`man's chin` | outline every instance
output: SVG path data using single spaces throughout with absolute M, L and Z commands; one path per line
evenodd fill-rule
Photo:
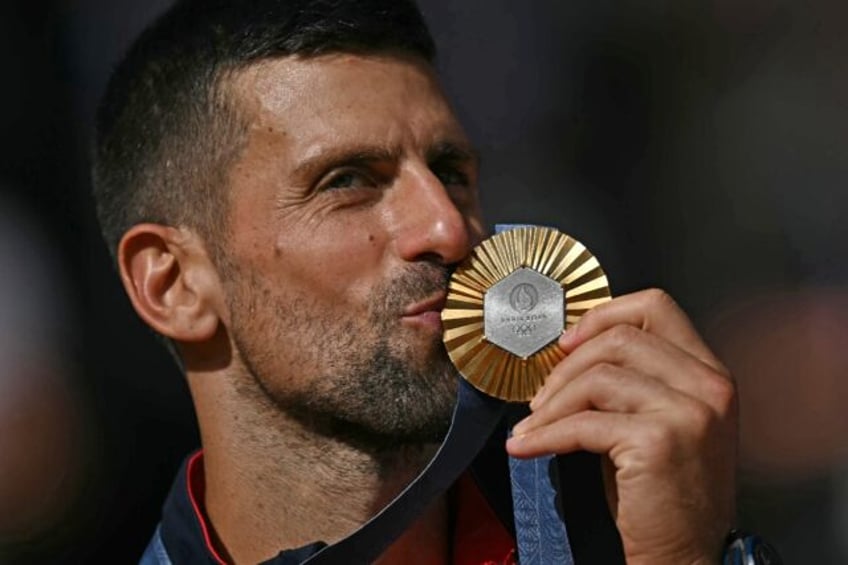
M 441 324 L 438 331 L 416 327 L 404 327 L 389 340 L 389 347 L 392 354 L 401 360 L 415 371 L 432 373 L 438 372 L 456 376 L 456 370 L 451 362 L 443 342 Z

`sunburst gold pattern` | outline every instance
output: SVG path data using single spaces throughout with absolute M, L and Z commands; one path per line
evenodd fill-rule
M 606 275 L 597 260 L 582 244 L 571 237 L 551 228 L 527 227 L 505 231 L 482 242 L 453 274 L 449 287 L 446 305 L 442 313 L 444 340 L 451 360 L 466 380 L 485 393 L 509 401 L 529 401 L 543 384 L 545 379 L 564 354 L 555 341 L 525 359 L 517 356 L 487 341 L 484 332 L 484 296 L 488 289 L 518 269 L 527 267 L 559 283 L 565 294 L 565 327 L 573 325 L 590 309 L 610 299 L 611 295 Z

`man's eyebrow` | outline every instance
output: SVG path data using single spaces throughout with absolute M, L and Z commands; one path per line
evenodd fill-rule
M 478 167 L 480 163 L 480 154 L 471 146 L 464 143 L 458 143 L 450 141 L 442 141 L 437 143 L 428 150 L 427 155 L 428 162 L 448 161 L 461 162 L 469 162 Z
M 296 165 L 293 172 L 296 176 L 317 174 L 330 167 L 352 166 L 383 161 L 394 161 L 400 158 L 399 151 L 391 149 L 372 146 L 347 146 L 318 151 L 314 156 L 308 156 Z
M 297 176 L 309 176 L 318 174 L 331 167 L 352 166 L 378 162 L 397 161 L 402 157 L 399 149 L 395 149 L 370 145 L 368 146 L 354 146 L 338 147 L 317 151 L 312 156 L 308 156 L 296 165 L 293 172 Z M 449 141 L 441 141 L 430 147 L 427 152 L 427 161 L 431 163 L 449 161 L 479 165 L 480 158 L 478 153 L 468 144 Z

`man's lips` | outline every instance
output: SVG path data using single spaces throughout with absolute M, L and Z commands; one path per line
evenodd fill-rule
M 441 312 L 445 305 L 446 301 L 446 293 L 442 291 L 424 300 L 411 305 L 404 309 L 402 319 L 405 322 L 426 327 L 439 332 L 442 330 Z
M 441 313 L 445 305 L 447 295 L 445 291 L 441 291 L 424 300 L 408 306 L 404 309 L 403 314 L 404 317 L 412 317 L 431 312 Z

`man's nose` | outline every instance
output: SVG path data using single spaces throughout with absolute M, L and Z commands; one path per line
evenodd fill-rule
M 396 227 L 395 240 L 400 257 L 407 261 L 428 260 L 447 265 L 458 262 L 466 257 L 477 237 L 472 233 L 479 224 L 476 202 L 472 197 L 468 203 L 455 201 L 438 177 L 429 168 L 409 169 L 399 181 L 395 222 Z

